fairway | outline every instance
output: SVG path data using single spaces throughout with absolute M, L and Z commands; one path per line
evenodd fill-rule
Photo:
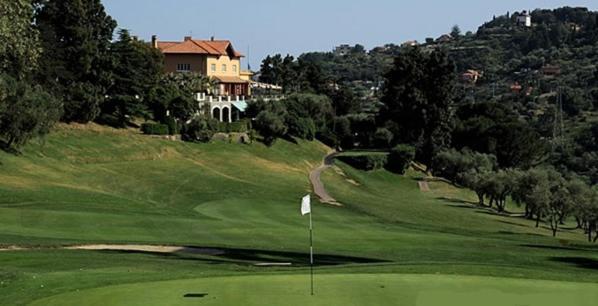
M 92 126 L 62 125 L 41 144 L 31 143 L 20 157 L 0 152 L 0 247 L 8 250 L 0 252 L 0 305 L 149 305 L 514 305 L 596 305 L 598 283 L 596 246 L 588 243 L 570 223 L 554 239 L 544 225 L 536 229 L 534 222 L 515 216 L 500 215 L 471 205 L 476 194 L 443 182 L 430 182 L 430 192 L 421 192 L 417 183 L 423 174 L 410 170 L 404 177 L 383 170 L 364 172 L 341 163 L 323 172 L 321 179 L 328 192 L 343 206 L 323 205 L 313 198 L 314 241 L 316 266 L 316 297 L 309 296 L 308 258 L 308 218 L 301 218 L 298 201 L 311 190 L 308 175 L 331 149 L 318 142 L 299 141 L 295 143 L 280 140 L 272 147 L 223 143 L 189 144 L 145 137 L 135 132 Z M 187 251 L 161 253 L 150 250 L 74 250 L 63 247 L 94 244 L 141 245 L 219 249 L 216 254 Z M 287 267 L 260 267 L 255 264 L 264 263 L 293 263 Z M 517 214 L 522 209 L 511 205 L 508 210 Z
M 568 305 L 593 306 L 598 298 L 598 284 L 592 284 L 466 276 L 415 275 L 407 274 L 335 274 L 317 276 L 316 293 L 313 297 L 309 295 L 309 279 L 307 275 L 276 275 L 237 277 L 221 277 L 217 278 L 133 284 L 107 287 L 54 296 L 34 302 L 30 306 L 57 306 L 68 305 L 91 306 L 112 305 L 116 306 L 207 305 L 319 305 L 327 306 L 368 305 L 433 306 L 437 305 L 486 306 L 555 306 Z

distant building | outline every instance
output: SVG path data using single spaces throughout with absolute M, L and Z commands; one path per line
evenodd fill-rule
M 520 93 L 523 87 L 517 82 L 515 82 L 510 88 L 513 93 L 518 94 Z
M 445 43 L 450 42 L 454 39 L 453 38 L 452 36 L 448 34 L 445 34 L 436 39 L 437 44 L 438 43 Z
M 338 56 L 344 56 L 350 54 L 352 50 L 352 48 L 350 45 L 346 44 L 342 44 L 342 45 L 337 46 L 333 51 L 334 54 Z
M 185 37 L 183 41 L 159 41 L 157 36 L 153 36 L 151 44 L 155 48 L 160 50 L 164 56 L 165 71 L 169 73 L 182 73 L 195 72 L 209 77 L 215 81 L 215 87 L 211 92 L 197 93 L 196 98 L 202 108 L 207 108 L 212 116 L 220 121 L 229 122 L 239 119 L 246 107 L 245 98 L 251 95 L 250 83 L 252 72 L 241 70 L 241 60 L 244 56 L 235 50 L 231 42 L 227 40 L 198 40 L 191 37 Z
M 520 15 L 518 15 L 516 20 L 518 25 L 520 26 L 531 27 L 532 25 L 532 17 L 530 13 L 530 12 L 524 10 Z
M 480 71 L 470 69 L 461 75 L 461 80 L 466 83 L 475 84 L 481 78 L 482 74 Z
M 542 67 L 542 71 L 545 76 L 556 76 L 561 74 L 561 70 L 560 66 L 556 65 L 546 65 Z

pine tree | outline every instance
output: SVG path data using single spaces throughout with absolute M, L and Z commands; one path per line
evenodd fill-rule
M 93 120 L 99 113 L 107 89 L 111 84 L 109 49 L 116 23 L 111 17 L 107 15 L 100 0 L 39 0 L 37 7 L 36 24 L 39 31 L 44 51 L 40 64 L 41 71 L 38 76 L 39 80 L 58 97 L 63 98 L 65 107 L 64 120 L 86 122 Z

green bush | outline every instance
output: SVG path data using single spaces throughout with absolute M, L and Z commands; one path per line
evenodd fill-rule
M 288 133 L 293 136 L 303 139 L 310 140 L 310 141 L 315 139 L 316 129 L 315 121 L 309 118 L 298 117 L 293 119 L 287 118 Z
M 209 142 L 212 138 L 219 128 L 219 122 L 215 119 L 203 117 L 194 118 L 190 123 L 184 125 L 181 134 L 182 141 L 199 142 Z
M 391 131 L 385 128 L 379 128 L 374 135 L 373 139 L 374 145 L 377 148 L 386 149 L 390 148 L 392 141 L 394 137 Z
M 415 147 L 408 145 L 403 144 L 399 144 L 392 149 L 388 157 L 388 161 L 386 165 L 386 169 L 390 171 L 395 173 L 404 174 L 408 167 L 415 157 Z
M 387 156 L 383 154 L 373 154 L 369 155 L 344 156 L 336 157 L 343 162 L 344 162 L 357 169 L 368 171 L 376 170 L 384 168 L 387 162 Z
M 166 122 L 167 127 L 168 125 L 168 131 L 169 135 L 176 135 L 180 133 L 179 125 L 173 117 L 167 117 Z
M 273 112 L 269 111 L 262 111 L 257 117 L 255 123 L 255 127 L 263 137 L 266 145 L 270 146 L 279 138 L 285 135 L 287 131 L 287 128 L 282 118 L 277 114 Z
M 244 120 L 235 122 L 230 123 L 224 122 L 219 122 L 218 125 L 218 132 L 225 133 L 243 133 L 248 132 L 249 128 L 248 126 L 248 122 Z
M 141 130 L 144 134 L 149 135 L 169 135 L 169 129 L 168 125 L 164 124 L 156 123 L 145 123 L 141 125 Z

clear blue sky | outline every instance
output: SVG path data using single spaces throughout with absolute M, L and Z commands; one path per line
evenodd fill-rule
M 358 43 L 370 48 L 387 43 L 399 43 L 414 39 L 422 41 L 427 37 L 437 37 L 449 31 L 453 25 L 458 24 L 464 32 L 476 30 L 479 25 L 497 15 L 526 9 L 549 8 L 564 6 L 582 6 L 598 11 L 598 0 L 567 1 L 563 0 L 424 0 L 411 1 L 389 0 L 250 0 L 103 0 L 106 9 L 118 22 L 120 28 L 126 28 L 145 40 L 149 40 L 152 34 L 156 34 L 162 40 L 179 40 L 192 33 L 195 38 L 208 38 L 213 35 L 220 39 L 229 39 L 239 51 L 245 54 L 250 50 L 248 59 L 254 69 L 258 68 L 262 58 L 269 54 L 277 53 L 298 55 L 306 51 L 330 51 L 336 45 L 343 43 L 353 44 Z

